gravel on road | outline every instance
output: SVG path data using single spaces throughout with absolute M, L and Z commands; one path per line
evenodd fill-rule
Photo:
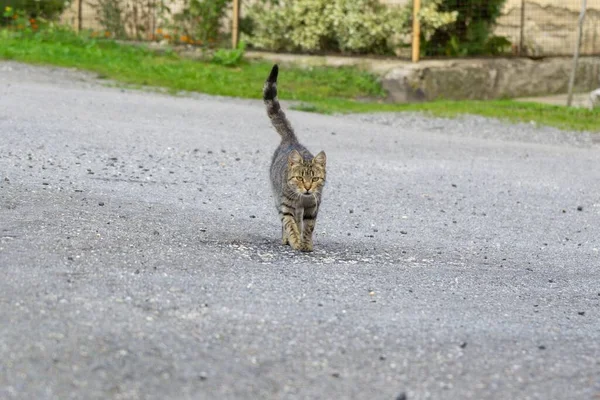
M 268 165 L 278 140 L 260 102 L 198 95 L 179 96 L 109 87 L 89 74 L 70 70 L 0 62 L 0 398 L 5 399 L 515 399 L 600 399 L 600 136 L 471 117 L 439 119 L 413 114 L 383 114 L 332 116 L 286 111 L 300 138 L 314 152 L 327 151 L 328 181 L 316 229 L 314 253 L 300 254 L 280 245 L 280 227 L 269 186 Z

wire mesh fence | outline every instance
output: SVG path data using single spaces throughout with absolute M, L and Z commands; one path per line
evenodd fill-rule
M 581 5 L 581 0 L 537 0 L 533 1 L 513 0 L 508 0 L 504 7 L 502 15 L 497 21 L 494 33 L 508 37 L 512 44 L 513 51 L 520 55 L 525 55 L 534 57 L 543 56 L 560 56 L 573 54 L 578 28 L 578 21 Z M 581 55 L 600 55 L 600 1 L 588 1 L 586 9 L 581 46 Z
M 576 41 L 577 25 L 581 4 L 579 0 L 379 0 L 383 4 L 392 9 L 408 9 L 409 16 L 415 3 L 421 3 L 420 14 L 421 26 L 419 50 L 421 57 L 510 56 L 542 57 L 572 55 Z M 206 46 L 229 46 L 232 24 L 232 0 L 71 0 L 66 3 L 62 0 L 0 0 L 0 7 L 31 7 L 36 4 L 39 10 L 57 8 L 60 21 L 79 30 L 90 30 L 95 35 L 123 39 L 170 42 Z M 588 0 L 582 35 L 581 55 L 600 55 L 600 0 Z M 404 43 L 398 46 L 397 57 L 410 57 L 411 33 L 410 29 L 401 36 Z M 260 0 L 240 0 L 240 12 L 243 17 L 247 9 Z M 252 29 L 253 21 L 242 18 L 240 25 L 242 31 Z M 446 25 L 441 24 L 435 18 L 447 18 Z M 282 2 L 295 0 L 278 0 Z
M 467 56 L 471 53 L 492 56 L 525 56 L 533 58 L 551 56 L 565 56 L 573 54 L 578 28 L 578 20 L 581 9 L 581 0 L 485 0 L 477 1 L 455 0 L 444 0 L 442 10 L 456 10 L 458 13 L 457 22 L 448 29 L 442 29 L 421 39 L 421 55 L 427 57 L 448 57 Z M 600 55 L 600 0 L 587 0 L 581 47 L 581 55 Z M 405 6 L 408 2 L 404 0 L 381 0 L 391 6 Z
M 222 35 L 227 33 L 228 27 L 225 18 L 219 15 L 210 15 L 212 10 L 201 9 L 195 9 L 192 2 L 184 0 L 73 0 L 68 8 L 61 17 L 62 21 L 80 30 L 90 30 L 97 35 L 120 39 L 163 41 L 201 45 L 214 44 Z M 229 1 L 214 0 L 223 4 Z

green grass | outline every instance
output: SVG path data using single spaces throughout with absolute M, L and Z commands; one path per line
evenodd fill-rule
M 100 77 L 117 81 L 127 85 L 163 87 L 173 92 L 184 91 L 195 91 L 209 94 L 250 98 L 260 98 L 263 83 L 272 64 L 262 62 L 245 62 L 235 67 L 228 67 L 214 63 L 184 59 L 173 53 L 160 54 L 142 47 L 119 44 L 111 40 L 100 40 L 92 38 L 87 34 L 77 35 L 66 29 L 49 27 L 38 33 L 0 30 L 0 59 L 10 59 L 22 62 L 72 67 L 96 72 Z M 374 76 L 353 68 L 318 68 L 306 69 L 287 67 L 281 73 L 279 89 L 280 98 L 299 102 L 294 108 L 312 112 L 331 113 L 399 111 L 424 112 L 435 116 L 454 117 L 463 114 L 475 114 L 518 122 L 534 121 L 538 124 L 573 130 L 600 131 L 600 112 L 581 109 L 517 102 L 508 100 L 494 101 L 440 101 L 417 104 L 388 104 L 383 102 L 384 91 Z
M 514 122 L 522 122 L 529 123 L 534 122 L 538 125 L 545 125 L 567 130 L 600 132 L 600 111 L 594 110 L 557 106 L 526 102 L 520 102 L 509 100 L 500 100 L 478 101 L 471 100 L 461 101 L 438 101 L 423 103 L 399 104 L 380 103 L 374 102 L 365 103 L 344 99 L 328 99 L 324 101 L 318 100 L 303 103 L 295 108 L 302 110 L 321 113 L 350 112 L 362 113 L 369 112 L 422 112 L 432 116 L 451 118 L 466 114 L 479 115 Z
M 267 63 L 244 63 L 237 67 L 228 67 L 208 62 L 201 62 L 182 58 L 174 53 L 158 54 L 142 47 L 119 44 L 113 41 L 93 39 L 86 35 L 78 36 L 64 29 L 53 30 L 33 34 L 24 34 L 15 37 L 6 31 L 0 31 L 0 58 L 39 64 L 49 64 L 67 67 L 74 67 L 96 72 L 104 78 L 113 79 L 127 84 L 165 87 L 174 91 L 196 91 L 209 94 L 250 98 L 260 98 L 262 94 L 262 85 L 272 65 Z M 334 97 L 349 98 L 364 96 L 380 96 L 384 93 L 381 88 L 370 74 L 347 68 L 340 70 L 328 68 L 317 68 L 310 70 L 293 68 L 286 70 L 281 79 L 280 97 L 293 100 L 326 99 Z

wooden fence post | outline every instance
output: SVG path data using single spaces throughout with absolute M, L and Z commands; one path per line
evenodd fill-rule
M 82 6 L 83 0 L 77 0 L 77 24 L 76 28 L 77 32 L 80 32 L 82 29 Z
M 234 49 L 238 47 L 239 37 L 239 18 L 240 4 L 240 0 L 233 0 L 233 4 L 232 27 L 232 48 L 235 48 Z
M 412 40 L 412 63 L 418 63 L 420 56 L 420 23 L 419 18 L 420 4 L 420 0 L 413 0 L 413 17 Z
M 521 4 L 520 23 L 520 33 L 519 44 L 518 55 L 522 57 L 525 53 L 524 44 L 525 39 L 524 36 L 525 12 L 525 0 L 521 0 Z
M 576 40 L 575 50 L 574 51 L 572 68 L 569 81 L 568 88 L 567 106 L 571 106 L 572 102 L 574 82 L 575 82 L 577 66 L 579 57 L 581 43 L 583 23 L 585 17 L 586 9 L 586 0 L 582 0 L 581 9 L 578 21 L 578 34 Z

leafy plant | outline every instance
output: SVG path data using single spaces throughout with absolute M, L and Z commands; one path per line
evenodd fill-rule
M 266 1 L 258 2 L 248 8 L 242 30 L 252 46 L 270 50 L 305 51 L 339 51 L 351 53 L 366 53 L 389 54 L 397 47 L 402 46 L 402 40 L 411 32 L 412 6 L 392 7 L 381 4 L 378 0 L 296 0 L 278 3 Z M 453 22 L 456 18 L 456 12 L 437 12 L 437 5 L 442 0 L 424 0 L 421 18 L 424 31 L 429 32 Z
M 97 11 L 97 20 L 104 30 L 115 37 L 120 38 L 126 37 L 125 24 L 125 11 L 120 0 L 97 0 L 97 2 L 90 5 Z
M 216 50 L 212 57 L 211 62 L 217 64 L 229 67 L 234 67 L 240 65 L 243 61 L 244 54 L 246 45 L 245 42 L 241 41 L 236 49 L 220 49 Z
M 16 10 L 13 8 L 8 6 L 4 8 L 2 15 L 2 25 L 6 26 L 16 37 L 39 31 L 39 22 L 45 23 L 45 21 L 41 21 L 31 17 L 28 17 L 26 12 L 22 10 Z
M 277 51 L 284 50 L 291 50 L 296 46 L 289 36 L 289 31 L 293 29 L 289 6 L 282 6 L 266 4 L 258 2 L 251 5 L 245 12 L 246 26 L 251 25 L 253 30 L 245 38 L 248 43 L 255 47 L 264 49 Z M 312 49 L 317 51 L 317 48 Z
M 253 20 L 253 32 L 248 39 L 254 46 L 271 50 L 327 51 L 327 50 L 355 52 L 387 52 L 386 41 L 393 33 L 391 26 L 393 22 L 392 9 L 383 7 L 375 0 L 298 0 L 275 4 L 256 3 L 248 9 L 247 16 Z
M 398 27 L 398 11 L 390 7 L 382 5 L 376 0 L 338 0 L 331 3 L 330 19 L 335 39 L 340 49 L 345 52 L 367 53 L 369 52 L 383 54 L 390 52 L 391 48 L 391 39 Z
M 120 0 L 95 0 L 90 6 L 95 9 L 97 22 L 102 26 L 106 36 L 117 38 L 122 38 L 133 37 L 139 39 L 152 39 L 152 33 L 156 20 L 156 15 L 160 15 L 164 7 L 162 2 L 156 3 L 146 0 L 130 0 L 126 1 Z
M 420 27 L 422 36 L 427 40 L 429 40 L 433 34 L 440 30 L 446 30 L 450 27 L 457 21 L 459 14 L 458 10 L 442 10 L 441 5 L 444 0 L 424 0 L 421 4 L 419 15 Z M 412 13 L 412 7 L 409 6 L 404 9 L 409 11 L 408 12 Z
M 60 15 L 70 4 L 71 0 L 0 0 L 0 9 L 4 11 L 8 7 L 14 10 L 21 10 L 27 18 L 40 18 L 48 20 L 52 20 L 57 19 Z
M 458 56 L 465 55 L 498 54 L 503 52 L 511 46 L 507 38 L 493 35 L 493 29 L 497 19 L 501 14 L 502 8 L 506 0 L 438 0 L 438 10 L 442 12 L 457 12 L 457 17 L 452 23 L 448 24 L 442 29 L 436 29 L 431 37 L 425 38 L 426 44 L 424 48 L 426 55 L 441 55 Z
M 182 11 L 174 15 L 173 18 L 175 25 L 175 34 L 180 29 L 186 36 L 195 38 L 198 41 L 205 45 L 214 45 L 218 40 L 220 33 L 221 22 L 232 0 L 185 0 L 185 5 Z
M 505 54 L 511 50 L 512 44 L 506 37 L 502 36 L 497 36 L 495 35 L 488 38 L 485 43 L 484 50 L 484 54 L 493 55 Z

